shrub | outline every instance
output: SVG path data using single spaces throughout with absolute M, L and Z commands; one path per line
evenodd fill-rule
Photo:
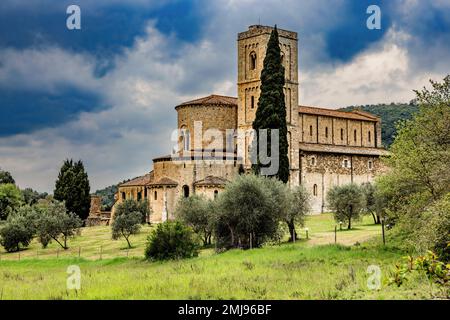
M 197 195 L 186 198 L 181 198 L 178 203 L 175 212 L 176 217 L 184 223 L 189 226 L 198 234 L 202 237 L 203 245 L 211 244 L 211 238 L 213 230 L 213 220 L 214 210 L 215 210 L 213 201 Z
M 443 261 L 450 262 L 450 192 L 443 199 L 435 203 L 426 210 L 418 226 L 414 231 L 414 243 L 418 251 L 422 253 L 427 250 L 433 250 Z
M 330 189 L 327 195 L 327 199 L 329 207 L 333 211 L 336 222 L 343 221 L 348 222 L 348 229 L 351 229 L 352 220 L 358 220 L 363 209 L 364 208 L 365 200 L 364 194 L 359 186 L 355 184 L 347 184 L 349 185 L 337 186 Z
M 15 252 L 20 250 L 21 248 L 28 247 L 33 238 L 35 230 L 33 226 L 29 220 L 32 210 L 30 207 L 23 207 L 16 213 L 10 215 L 5 223 L 0 230 L 0 243 L 4 248 L 8 252 Z
M 166 222 L 159 224 L 156 229 L 152 231 L 151 235 L 148 237 L 148 241 L 145 253 L 146 259 L 161 260 L 178 259 L 195 257 L 198 256 L 199 247 L 197 237 L 191 228 L 182 224 L 180 221 L 167 221 Z

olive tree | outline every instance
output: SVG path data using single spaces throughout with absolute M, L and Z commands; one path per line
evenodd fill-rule
M 267 187 L 276 180 L 253 175 L 241 175 L 230 183 L 226 185 L 225 189 L 218 198 L 219 201 L 215 223 L 215 235 L 218 241 L 218 246 L 227 248 L 238 247 L 245 248 L 258 247 L 265 243 L 265 242 L 278 236 L 279 224 L 279 205 L 273 200 L 270 189 L 276 189 Z
M 33 238 L 35 230 L 33 224 L 29 221 L 32 214 L 32 208 L 27 206 L 19 209 L 18 212 L 11 214 L 8 218 L 6 222 L 0 230 L 0 243 L 4 248 L 8 252 L 13 252 L 18 251 L 22 248 L 28 247 Z
M 334 212 L 334 217 L 337 222 L 344 221 L 348 223 L 348 229 L 351 229 L 352 224 L 352 220 L 358 220 L 364 208 L 365 200 L 364 194 L 359 185 L 353 184 L 346 184 L 348 185 L 336 186 L 330 189 L 327 195 L 327 200 L 329 208 Z
M 310 193 L 306 190 L 304 186 L 298 186 L 291 190 L 288 190 L 288 203 L 286 213 L 284 220 L 287 224 L 289 229 L 290 237 L 290 242 L 297 238 L 297 233 L 295 229 L 296 225 L 304 226 L 306 215 L 311 211 L 311 205 L 310 201 L 311 197 Z
M 42 203 L 36 206 L 36 232 L 39 240 L 44 248 L 47 246 L 51 239 L 57 242 L 62 248 L 66 250 L 69 248 L 67 243 L 68 239 L 80 234 L 80 229 L 82 225 L 82 220 L 75 214 L 71 212 L 67 212 L 64 202 L 54 201 L 48 201 L 50 202 Z
M 214 224 L 214 218 L 215 204 L 213 200 L 209 200 L 202 196 L 194 195 L 187 198 L 182 198 L 178 201 L 175 213 L 176 218 L 180 220 L 185 224 L 191 227 L 194 231 L 196 233 L 200 235 L 205 246 L 211 244 L 211 240 Z
M 141 223 L 145 222 L 145 221 L 150 214 L 148 203 L 145 201 L 136 201 L 132 199 L 127 199 L 122 203 L 117 206 L 116 213 L 113 221 L 111 226 L 112 230 L 112 238 L 116 240 L 123 236 L 127 242 L 129 248 L 133 247 L 132 246 L 130 240 L 131 235 L 139 233 L 141 227 Z

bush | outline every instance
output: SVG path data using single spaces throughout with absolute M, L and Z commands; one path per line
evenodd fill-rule
M 14 252 L 18 251 L 22 248 L 28 247 L 33 238 L 34 234 L 34 227 L 29 220 L 32 210 L 30 207 L 23 207 L 16 213 L 10 215 L 7 221 L 0 230 L 0 243 L 4 248 L 8 252 Z
M 337 186 L 330 189 L 327 195 L 327 199 L 329 207 L 334 213 L 334 215 L 336 222 L 347 222 L 348 226 L 348 229 L 351 229 L 352 220 L 357 220 L 359 219 L 365 204 L 365 199 L 363 191 L 362 192 L 361 187 L 355 184 L 347 184 L 349 185 Z
M 443 261 L 450 262 L 450 192 L 444 198 L 431 206 L 424 214 L 418 227 L 414 232 L 414 242 L 419 252 L 423 253 L 427 250 L 433 250 Z
M 211 238 L 213 230 L 213 218 L 215 207 L 213 201 L 197 195 L 186 198 L 180 198 L 175 211 L 175 216 L 181 221 L 192 228 L 194 231 L 202 237 L 203 245 L 211 244 Z
M 178 259 L 195 257 L 198 256 L 199 248 L 197 237 L 191 228 L 184 225 L 178 221 L 168 221 L 158 225 L 148 238 L 148 241 L 145 253 L 146 259 L 161 260 Z

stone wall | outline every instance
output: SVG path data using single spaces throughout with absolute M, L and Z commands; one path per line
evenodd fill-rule
M 224 105 L 190 105 L 186 106 L 177 106 L 178 122 L 178 129 L 189 129 L 190 137 L 190 150 L 197 149 L 218 149 L 222 150 L 227 147 L 227 141 L 226 130 L 232 129 L 236 129 L 237 125 L 237 113 L 236 106 Z M 194 133 L 194 121 L 202 121 L 202 130 L 201 135 L 197 136 Z M 214 132 L 210 129 L 217 129 L 221 134 L 223 139 L 222 141 L 215 139 Z M 209 136 L 204 134 L 208 130 L 212 135 Z M 231 139 L 231 146 L 234 147 L 234 139 Z M 179 149 L 182 150 L 181 144 Z
M 353 183 L 360 184 L 373 181 L 376 175 L 386 170 L 378 156 L 369 156 L 347 155 L 304 152 L 301 158 L 301 178 L 302 184 L 312 196 L 312 213 L 322 213 L 327 211 L 326 194 L 333 186 Z

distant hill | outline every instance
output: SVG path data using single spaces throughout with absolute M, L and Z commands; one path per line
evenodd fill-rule
M 382 122 L 382 141 L 384 146 L 388 148 L 393 143 L 396 132 L 396 125 L 398 121 L 402 120 L 411 119 L 414 113 L 418 111 L 419 107 L 413 102 L 407 104 L 399 104 L 395 103 L 387 104 L 367 105 L 359 106 L 351 106 L 339 109 L 345 111 L 360 110 L 372 113 L 380 117 Z
M 107 187 L 103 189 L 97 190 L 94 194 L 102 197 L 102 210 L 109 211 L 112 207 L 114 203 L 114 195 L 117 193 L 118 189 L 118 185 L 113 185 Z

